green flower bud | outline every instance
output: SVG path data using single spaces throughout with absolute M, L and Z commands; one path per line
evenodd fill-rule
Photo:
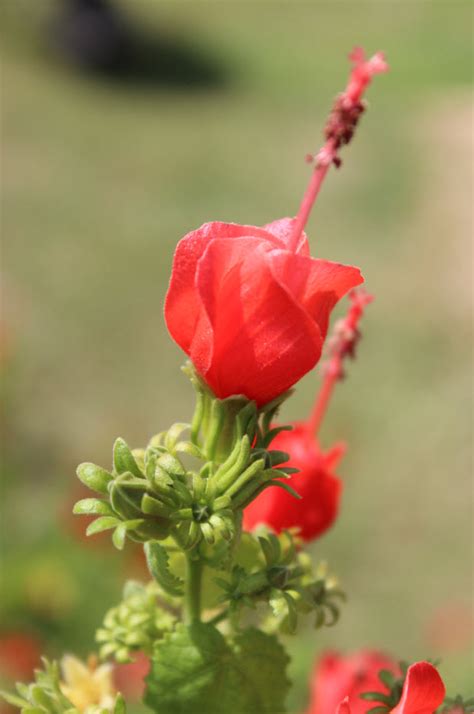
M 163 637 L 165 633 L 172 630 L 177 618 L 175 613 L 163 602 L 159 601 L 160 590 L 154 581 L 146 585 L 134 582 L 128 582 L 125 587 L 123 599 L 121 603 L 107 612 L 102 626 L 96 631 L 96 640 L 100 645 L 99 653 L 103 660 L 112 656 L 119 662 L 129 662 L 134 651 L 141 650 L 148 654 L 152 653 L 154 643 Z

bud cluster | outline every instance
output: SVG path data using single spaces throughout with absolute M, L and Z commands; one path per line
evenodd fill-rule
M 103 659 L 113 656 L 116 661 L 120 663 L 131 661 L 131 655 L 135 652 L 140 650 L 150 656 L 153 649 L 153 644 L 167 632 L 172 631 L 178 617 L 171 607 L 158 597 L 161 593 L 156 583 L 152 581 L 146 585 L 129 580 L 125 585 L 122 602 L 108 611 L 105 616 L 102 627 L 96 631 L 96 640 L 100 645 L 99 655 Z
M 270 429 L 270 422 L 282 398 L 258 411 L 255 402 L 239 397 L 217 400 L 193 372 L 191 378 L 198 395 L 196 411 L 191 425 L 179 423 L 153 438 L 145 450 L 131 450 L 123 439 L 117 439 L 113 449 L 113 469 L 109 471 L 90 463 L 81 464 L 77 471 L 79 479 L 91 489 L 107 497 L 103 499 L 85 499 L 77 503 L 74 509 L 75 514 L 99 515 L 87 528 L 87 535 L 114 528 L 113 542 L 119 549 L 123 548 L 126 537 L 139 542 L 160 541 L 172 536 L 183 550 L 188 551 L 203 543 L 211 546 L 222 541 L 231 542 L 239 530 L 242 510 L 269 485 L 284 488 L 297 497 L 296 493 L 282 481 L 296 470 L 280 466 L 288 460 L 288 453 L 268 449 L 268 445 L 279 429 Z M 190 428 L 190 440 L 182 440 L 182 433 Z M 189 468 L 185 462 L 191 459 L 195 468 Z
M 298 615 L 307 615 L 312 612 L 316 613 L 315 627 L 335 625 L 339 617 L 339 601 L 345 599 L 345 595 L 339 588 L 336 580 L 328 575 L 324 562 L 313 572 L 310 558 L 297 549 L 298 542 L 289 531 L 285 531 L 279 536 L 269 533 L 258 537 L 260 552 L 257 566 L 249 569 L 240 565 L 235 565 L 228 581 L 217 577 L 216 581 L 225 592 L 220 601 L 229 602 L 231 611 L 237 612 L 244 606 L 254 608 L 258 602 L 268 602 L 277 624 L 283 631 L 293 633 L 296 629 L 298 622 Z

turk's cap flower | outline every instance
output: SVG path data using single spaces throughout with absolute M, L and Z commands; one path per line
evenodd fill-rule
M 186 235 L 176 247 L 170 284 L 165 303 L 165 317 L 169 333 L 191 359 L 197 371 L 219 398 L 241 394 L 261 406 L 289 389 L 318 362 L 328 327 L 330 312 L 340 298 L 363 280 L 357 268 L 310 257 L 307 239 L 303 232 L 296 245 L 292 246 L 293 219 L 285 218 L 261 227 L 216 222 L 208 223 Z
M 14 680 L 19 679 L 27 679 L 32 676 L 34 669 L 40 664 L 41 658 L 41 649 L 40 644 L 36 638 L 28 634 L 18 631 L 9 631 L 0 633 L 0 676 Z
M 409 666 L 406 676 L 400 701 L 392 710 L 392 714 L 432 714 L 443 702 L 446 692 L 444 684 L 437 670 L 431 663 L 422 661 Z
M 301 497 L 300 501 L 282 489 L 270 488 L 262 493 L 244 510 L 243 529 L 252 531 L 262 523 L 278 533 L 286 529 L 297 528 L 303 541 L 310 541 L 320 536 L 331 527 L 337 517 L 342 490 L 342 482 L 334 472 L 345 451 L 345 447 L 341 442 L 324 453 L 320 448 L 318 442 L 305 422 L 294 423 L 292 431 L 281 431 L 272 442 L 272 448 L 290 454 L 289 462 L 284 463 L 286 467 L 297 469 L 295 473 L 288 478 L 287 482 Z
M 373 691 L 359 691 L 359 703 L 362 698 L 364 708 L 360 708 L 360 703 L 353 704 L 349 695 L 340 703 L 337 713 L 354 714 L 358 712 L 377 712 L 389 714 L 433 714 L 443 702 L 446 694 L 444 683 L 434 665 L 424 660 L 413 664 L 405 670 L 403 666 L 404 676 L 400 679 L 396 679 L 390 670 L 381 671 L 377 674 L 379 681 Z M 377 707 L 373 706 L 376 701 L 381 705 Z
M 345 656 L 335 652 L 326 652 L 315 665 L 311 678 L 311 699 L 306 714 L 335 714 L 341 705 L 340 714 L 364 714 L 381 702 L 374 701 L 368 702 L 361 699 L 359 694 L 376 689 L 383 694 L 388 694 L 388 688 L 382 685 L 378 677 L 380 670 L 386 670 L 398 676 L 400 672 L 399 667 L 393 659 L 378 651 L 366 649 Z

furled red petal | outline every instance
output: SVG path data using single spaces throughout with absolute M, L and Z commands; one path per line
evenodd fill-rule
M 432 714 L 442 703 L 445 697 L 445 687 L 439 673 L 433 665 L 427 662 L 418 662 L 409 667 L 405 680 L 401 699 L 397 706 L 392 710 L 392 714 Z
M 280 488 L 266 488 L 244 511 L 243 528 L 250 531 L 264 523 L 278 533 L 287 528 L 299 528 L 301 536 L 305 541 L 310 541 L 323 534 L 333 523 L 337 516 L 342 490 L 342 483 L 329 466 L 327 456 L 321 452 L 315 438 L 305 424 L 295 424 L 293 431 L 281 431 L 272 442 L 271 448 L 289 453 L 290 458 L 286 465 L 300 470 L 286 482 L 302 497 L 300 501 Z M 341 456 L 340 447 L 337 454 Z
M 306 256 L 310 255 L 309 245 L 306 233 L 302 232 L 300 236 L 295 250 L 293 250 L 291 243 L 291 239 L 293 227 L 296 222 L 296 218 L 282 218 L 265 225 L 263 228 L 270 233 L 278 238 L 283 243 L 282 247 L 302 255 Z
M 337 709 L 336 714 L 351 714 L 351 710 L 350 706 L 349 699 L 348 697 L 344 697 L 346 698 L 339 704 Z
M 326 335 L 329 321 L 330 312 L 337 302 L 351 289 L 362 283 L 363 279 L 358 268 L 324 260 L 315 259 L 301 255 L 295 255 L 287 251 L 273 250 L 270 257 L 273 272 L 275 276 L 290 292 L 298 303 L 302 304 L 311 316 L 318 324 L 324 340 Z
M 170 283 L 165 302 L 165 318 L 169 332 L 182 349 L 189 354 L 191 343 L 202 308 L 195 283 L 195 278 L 198 262 L 210 242 L 215 239 L 228 238 L 234 238 L 242 236 L 255 236 L 255 242 L 266 241 L 269 245 L 282 246 L 277 237 L 272 236 L 262 228 L 232 223 L 211 222 L 203 225 L 198 229 L 189 233 L 182 238 L 178 244 L 174 256 L 173 265 Z
M 316 364 L 321 352 L 322 342 L 318 326 L 310 316 L 276 280 L 268 264 L 269 251 L 250 238 L 212 240 L 198 264 L 196 284 L 212 330 L 213 352 L 210 358 L 207 348 L 209 343 L 208 336 L 196 333 L 191 346 L 190 356 L 196 367 L 216 394 L 221 398 L 235 394 L 242 394 L 262 405 L 288 389 Z

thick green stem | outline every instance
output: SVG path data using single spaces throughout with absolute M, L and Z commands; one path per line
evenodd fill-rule
M 200 560 L 196 560 L 189 556 L 187 556 L 186 594 L 185 599 L 186 618 L 189 623 L 200 621 L 201 613 L 201 595 L 202 573 L 203 564 Z

